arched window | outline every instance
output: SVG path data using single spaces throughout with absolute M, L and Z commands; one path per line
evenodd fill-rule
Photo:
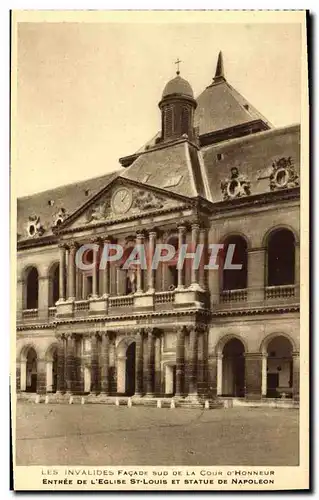
M 38 273 L 37 268 L 34 267 L 30 268 L 27 274 L 26 281 L 26 308 L 29 309 L 37 309 L 38 307 Z
M 220 269 L 222 276 L 222 290 L 225 291 L 230 290 L 247 289 L 247 244 L 245 239 L 241 236 L 230 236 L 224 243 L 222 254 Z M 241 265 L 241 269 L 224 268 L 227 267 L 231 267 L 234 265 Z
M 293 233 L 287 229 L 274 230 L 269 236 L 267 244 L 267 286 L 274 286 L 294 284 L 295 280 L 295 239 Z

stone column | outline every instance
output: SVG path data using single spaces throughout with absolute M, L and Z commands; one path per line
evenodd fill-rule
M 110 343 L 109 334 L 108 332 L 103 332 L 102 334 L 101 357 L 101 392 L 106 395 L 108 395 L 110 390 L 109 383 L 109 347 Z
M 185 339 L 186 327 L 184 326 L 179 329 L 177 333 L 176 346 L 176 396 L 184 396 L 185 371 Z
M 192 242 L 192 252 L 194 252 L 195 254 L 199 241 L 199 233 L 200 227 L 198 223 L 197 222 L 192 224 L 191 228 Z M 194 260 L 192 261 L 191 274 L 191 285 L 194 286 L 194 284 L 197 288 L 199 284 L 199 269 L 194 264 Z
M 156 238 L 157 234 L 155 231 L 151 231 L 150 233 L 149 231 L 149 246 L 148 251 L 149 249 L 148 262 L 148 292 L 150 293 L 154 293 L 155 291 L 155 271 L 152 267 L 152 262 L 156 244 Z
M 299 401 L 300 387 L 300 361 L 299 352 L 293 352 L 292 356 L 293 358 L 293 378 L 292 383 L 293 395 L 293 399 L 297 401 Z
M 46 363 L 45 359 L 38 359 L 37 362 L 37 393 L 40 394 L 45 394 L 46 392 Z
M 190 330 L 189 337 L 189 392 L 189 396 L 197 396 L 197 372 L 198 350 L 198 326 L 192 326 Z
M 110 293 L 110 265 L 109 261 L 106 261 L 104 270 L 102 272 L 102 294 L 105 299 Z M 109 238 L 105 238 L 104 243 L 104 245 L 108 245 L 110 244 L 110 240 Z
M 74 300 L 75 298 L 75 257 L 77 249 L 77 246 L 75 242 L 70 243 L 69 257 L 68 282 L 69 288 L 68 295 L 69 295 L 68 299 L 70 300 Z
M 155 355 L 155 345 L 154 330 L 151 328 L 147 330 L 147 363 L 146 384 L 147 396 L 154 396 L 154 377 Z
M 223 354 L 219 353 L 218 354 L 216 359 L 217 365 L 217 378 L 216 383 L 217 381 L 216 390 L 216 394 L 217 396 L 222 395 L 223 391 Z
M 245 397 L 248 399 L 260 399 L 262 392 L 262 353 L 245 353 Z
M 65 350 L 66 345 L 66 341 L 64 336 L 63 334 L 58 336 L 57 360 L 57 392 L 64 392 L 66 387 L 65 373 L 66 353 L 66 348 Z
M 141 293 L 143 292 L 142 287 L 142 270 L 140 265 L 137 265 L 136 272 L 136 291 L 137 293 Z M 144 240 L 144 235 L 141 233 L 137 233 L 136 238 L 136 244 L 138 245 L 142 245 Z
M 135 390 L 135 396 L 141 396 L 143 393 L 143 335 L 144 331 L 140 329 L 137 333 L 136 338 L 136 367 Z
M 155 376 L 154 385 L 154 392 L 158 395 L 161 391 L 161 337 L 159 333 L 158 335 L 155 339 L 155 368 L 154 372 L 155 372 L 154 378 Z
M 91 335 L 91 392 L 96 393 L 98 392 L 99 388 L 99 367 L 98 350 L 99 334 L 96 332 Z
M 266 397 L 267 395 L 267 353 L 263 353 L 262 356 L 262 385 L 261 389 L 262 397 Z
M 98 289 L 99 285 L 98 281 L 99 271 L 99 251 L 97 252 L 93 251 L 93 260 L 94 266 L 92 272 L 92 298 L 97 298 L 98 296 Z M 100 239 L 98 238 L 92 238 L 91 243 L 95 244 L 100 245 Z
M 66 353 L 66 362 L 65 366 L 66 370 L 66 386 L 67 392 L 71 394 L 73 391 L 74 386 L 74 382 L 75 348 L 75 337 L 73 334 L 69 334 L 65 337 L 67 338 Z
M 49 297 L 49 277 L 47 276 L 39 276 L 38 281 L 38 319 L 46 322 L 48 317 Z
M 247 278 L 248 296 L 248 300 L 250 304 L 264 301 L 264 292 L 266 284 L 265 279 L 266 275 L 265 270 L 265 248 L 256 248 L 248 250 Z
M 208 359 L 208 393 L 211 398 L 215 398 L 217 394 L 217 378 L 218 374 L 217 363 L 217 358 L 215 355 L 211 354 Z
M 59 300 L 64 302 L 65 298 L 65 292 L 66 288 L 65 284 L 66 264 L 66 247 L 64 243 L 63 243 L 59 245 Z
M 184 225 L 180 225 L 179 227 L 178 225 L 178 249 L 180 253 L 181 248 L 185 241 L 185 238 L 186 228 Z M 178 269 L 178 288 L 184 288 L 184 268 L 180 268 L 182 269 Z
M 202 289 L 205 290 L 207 289 L 205 264 L 206 266 L 207 262 L 207 233 L 206 228 L 201 228 L 199 234 L 199 242 L 203 249 L 202 252 L 202 257 L 200 262 L 199 271 L 199 284 Z

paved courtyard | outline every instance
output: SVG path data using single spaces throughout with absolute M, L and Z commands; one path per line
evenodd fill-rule
M 293 409 L 281 409 L 241 408 L 206 410 L 164 409 L 137 407 L 132 408 L 98 405 L 57 405 L 31 404 L 19 402 L 17 406 L 17 465 L 85 465 L 89 466 L 128 465 L 247 465 L 279 466 L 298 464 L 298 411 Z

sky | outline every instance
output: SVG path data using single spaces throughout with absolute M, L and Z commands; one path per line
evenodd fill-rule
M 119 158 L 134 153 L 160 129 L 160 114 L 158 106 L 164 86 L 175 75 L 176 67 L 174 61 L 179 57 L 182 61 L 180 66 L 181 76 L 190 81 L 196 97 L 213 79 L 219 50 L 223 52 L 226 79 L 276 127 L 300 122 L 301 68 L 301 33 L 299 24 L 269 24 L 160 23 L 144 24 L 69 22 L 19 22 L 17 33 L 17 97 L 16 118 L 13 124 L 15 143 L 16 193 L 19 197 L 65 184 L 105 174 L 120 168 Z

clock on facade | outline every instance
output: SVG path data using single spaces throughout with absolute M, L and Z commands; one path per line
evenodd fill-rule
M 126 188 L 119 188 L 113 195 L 111 203 L 112 207 L 112 208 L 115 213 L 122 214 L 126 213 L 130 208 L 132 203 L 132 195 L 131 191 Z

